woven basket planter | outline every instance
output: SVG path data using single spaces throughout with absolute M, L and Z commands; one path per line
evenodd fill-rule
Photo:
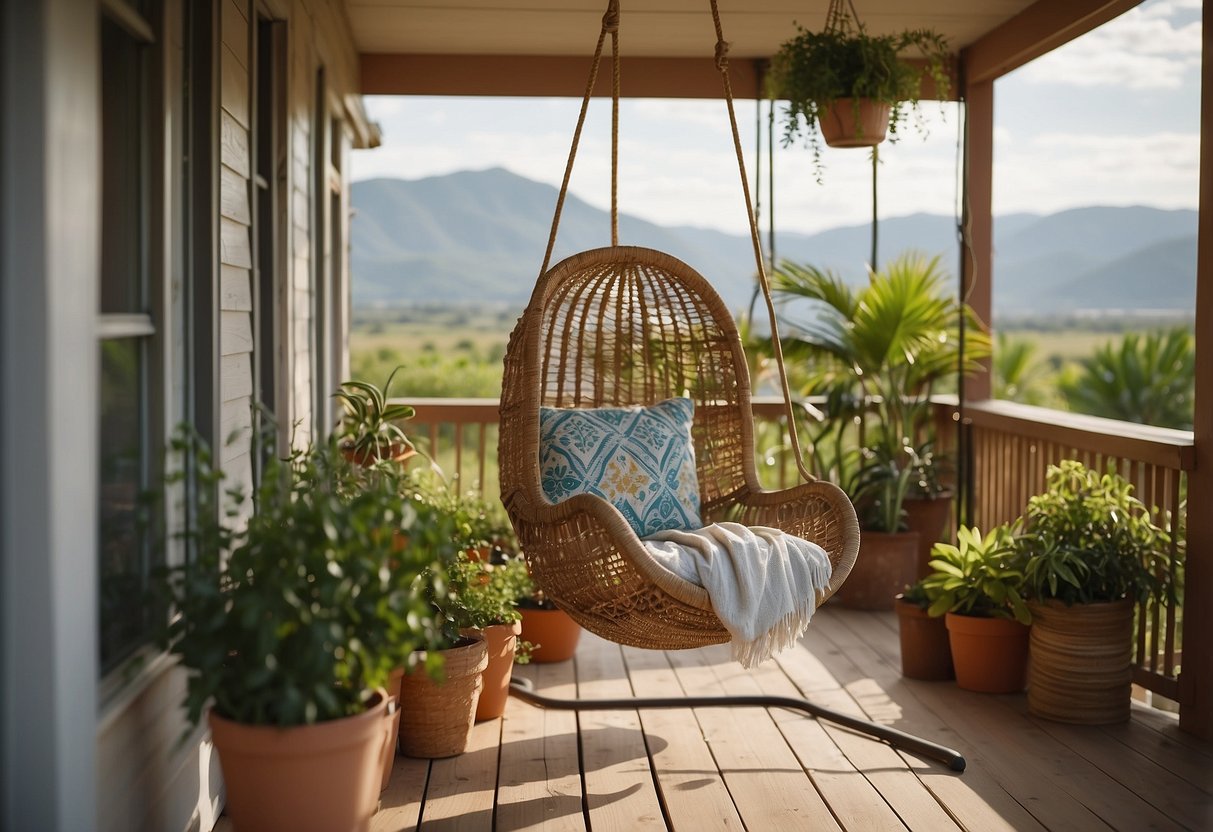
M 1057 721 L 1085 724 L 1109 724 L 1126 721 L 1130 715 L 1131 664 L 1133 607 L 1131 598 L 1118 601 L 1067 606 L 1057 601 L 1029 604 L 1034 619 L 1030 641 L 1031 665 L 1029 675 L 1028 706 L 1031 714 Z
M 423 758 L 439 758 L 455 756 L 466 750 L 483 683 L 482 674 L 488 663 L 488 652 L 483 635 L 462 638 L 460 645 L 440 652 L 444 659 L 442 682 L 432 679 L 420 665 L 404 676 L 401 685 L 401 700 L 399 736 L 402 753 L 408 756 Z

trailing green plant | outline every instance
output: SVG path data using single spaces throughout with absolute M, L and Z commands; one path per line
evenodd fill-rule
M 1028 532 L 1017 544 L 1024 556 L 1025 587 L 1029 597 L 1039 600 L 1056 599 L 1066 604 L 1114 601 L 1127 597 L 1142 601 L 1170 597 L 1174 587 L 1168 577 L 1169 534 L 1154 524 L 1147 508 L 1133 494 L 1133 486 L 1111 467 L 1103 475 L 1072 459 L 1047 468 L 1045 492 L 1030 498 L 1025 516 Z
M 189 552 L 185 564 L 164 571 L 162 586 L 174 614 L 161 636 L 164 646 L 179 657 L 188 674 L 186 704 L 189 717 L 196 724 L 208 702 L 224 717 L 245 724 L 291 726 L 341 718 L 360 712 L 375 689 L 385 684 L 392 668 L 408 664 L 414 650 L 432 648 L 440 641 L 442 624 L 430 600 L 446 593 L 446 566 L 454 557 L 451 520 L 424 502 L 401 497 L 401 470 L 387 464 L 368 469 L 349 464 L 331 444 L 293 450 L 287 458 L 269 458 L 254 493 L 256 511 L 245 519 L 237 508 L 245 495 L 239 487 L 223 489 L 224 473 L 213 466 L 210 451 L 194 432 L 182 427 L 170 442 L 177 474 L 169 478 L 192 496 L 187 510 L 193 524 L 179 535 Z
M 414 450 L 414 446 L 399 423 L 412 419 L 415 415 L 415 409 L 409 405 L 389 403 L 390 388 L 397 372 L 401 369 L 398 365 L 391 373 L 382 388 L 367 382 L 352 380 L 344 381 L 333 395 L 342 404 L 343 414 L 335 434 L 342 449 L 356 456 L 369 459 L 379 459 Z
M 1000 524 L 983 536 L 977 527 L 961 527 L 957 533 L 957 546 L 938 542 L 932 550 L 933 557 L 929 564 L 933 572 L 921 581 L 930 603 L 928 614 L 935 617 L 948 613 L 979 617 L 1013 618 L 1024 624 L 1030 623 L 1031 617 L 1021 592 L 1024 579 L 1014 527 Z
M 812 32 L 797 24 L 798 34 L 784 43 L 773 58 L 768 79 L 768 96 L 788 101 L 783 140 L 786 147 L 801 137 L 813 154 L 815 169 L 820 173 L 821 141 L 818 128 L 820 118 L 838 99 L 854 99 L 856 124 L 859 119 L 859 98 L 890 105 L 889 140 L 895 140 L 908 111 L 918 114 L 922 78 L 929 77 L 934 83 L 938 98 L 946 99 L 952 86 L 948 69 L 952 57 L 945 37 L 931 30 L 917 29 L 882 35 L 870 35 L 864 25 L 833 3 L 823 32 Z M 901 56 L 910 49 L 926 61 L 922 70 Z

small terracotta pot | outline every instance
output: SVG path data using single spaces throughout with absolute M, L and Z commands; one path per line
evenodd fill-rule
M 397 750 L 397 741 L 400 718 L 400 687 L 404 672 L 404 668 L 397 668 L 390 673 L 387 689 L 388 696 L 394 701 L 394 707 L 390 707 L 391 715 L 391 730 L 389 736 L 389 740 L 385 745 L 383 757 L 383 769 L 381 785 L 381 791 L 387 788 L 391 775 Z
M 546 663 L 562 661 L 572 658 L 576 650 L 581 634 L 581 627 L 566 612 L 557 608 L 545 609 L 521 608 L 522 618 L 522 639 L 536 645 L 531 656 L 531 661 L 539 663 Z
M 464 630 L 463 634 L 480 633 L 485 638 L 488 654 L 488 664 L 482 675 L 483 688 L 480 694 L 475 717 L 477 722 L 501 717 L 505 710 L 518 638 L 522 630 L 521 620 L 509 623 L 492 625 L 481 630 Z
M 931 681 L 947 680 L 955 677 L 948 632 L 943 617 L 930 617 L 924 609 L 897 596 L 895 607 L 899 620 L 902 673 L 909 678 Z
M 384 746 L 389 741 L 388 697 L 380 691 L 365 712 L 355 716 L 298 727 L 251 726 L 233 722 L 211 711 L 208 717 L 212 738 L 220 759 L 227 795 L 227 813 L 236 832 L 359 832 L 368 829 L 377 808 Z
M 927 577 L 933 570 L 928 566 L 934 544 L 944 539 L 944 532 L 951 513 L 953 501 L 953 492 L 947 491 L 933 497 L 906 498 L 902 503 L 906 515 L 905 522 L 908 530 L 919 534 L 915 580 Z
M 894 534 L 864 531 L 861 535 L 860 549 L 854 566 L 842 585 L 833 596 L 841 606 L 865 610 L 893 610 L 893 598 L 914 581 L 915 564 L 918 548 L 918 535 L 912 532 L 902 532 Z
M 369 467 L 380 461 L 387 460 L 402 463 L 417 454 L 413 448 L 400 445 L 392 445 L 383 453 L 378 453 L 373 449 L 355 450 L 351 447 L 340 447 L 340 453 L 352 464 Z
M 874 147 L 885 140 L 891 109 L 890 104 L 859 98 L 857 114 L 855 99 L 841 98 L 834 101 L 829 108 L 819 114 L 818 121 L 822 136 L 828 146 L 839 148 Z
M 455 756 L 466 750 L 483 682 L 482 673 L 488 662 L 488 652 L 483 636 L 465 636 L 457 646 L 440 652 L 444 659 L 442 681 L 435 681 L 424 670 L 424 656 L 419 656 L 419 664 L 404 675 L 401 684 L 401 701 L 399 735 L 401 750 L 407 756 L 426 758 L 439 758 Z
M 1012 619 L 975 617 L 947 613 L 946 622 L 958 687 L 970 691 L 986 693 L 1012 693 L 1022 691 L 1025 685 L 1027 669 L 1029 627 Z
M 1129 719 L 1132 668 L 1133 600 L 1125 600 L 1067 606 L 1055 600 L 1029 605 L 1033 618 L 1030 646 L 1031 661 L 1028 691 L 1028 709 L 1035 715 L 1058 721 L 1093 725 L 1123 722 Z

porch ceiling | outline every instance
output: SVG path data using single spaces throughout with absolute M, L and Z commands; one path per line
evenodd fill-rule
M 364 54 L 560 56 L 585 54 L 593 46 L 606 0 L 345 0 L 357 50 Z M 943 33 L 957 50 L 971 44 L 1032 4 L 1030 0 L 858 0 L 856 5 L 865 24 L 874 34 L 928 26 Z M 667 58 L 711 56 L 714 38 L 707 0 L 623 0 L 621 43 L 629 56 Z M 823 24 L 828 0 L 719 0 L 732 57 L 769 58 L 792 33 L 794 21 L 814 30 Z

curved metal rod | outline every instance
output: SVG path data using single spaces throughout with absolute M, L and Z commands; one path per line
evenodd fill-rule
M 893 728 L 854 717 L 796 698 L 766 695 L 704 696 L 576 700 L 552 698 L 535 692 L 530 680 L 516 677 L 511 680 L 510 694 L 533 705 L 558 710 L 583 711 L 710 707 L 778 707 L 801 711 L 819 719 L 823 719 L 882 740 L 894 747 L 939 761 L 955 772 L 963 772 L 966 767 L 965 758 L 955 750 Z

